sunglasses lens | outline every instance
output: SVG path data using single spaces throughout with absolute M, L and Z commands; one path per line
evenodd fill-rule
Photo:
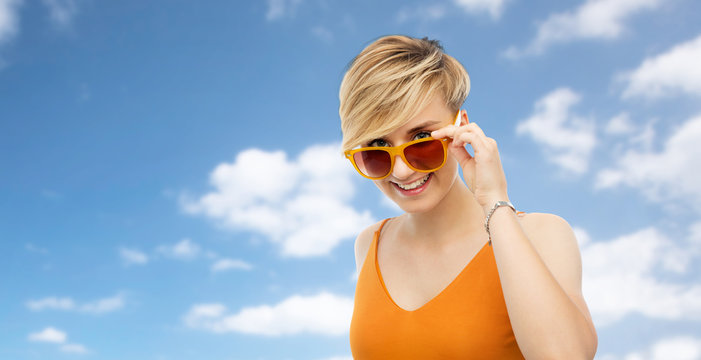
M 366 150 L 355 153 L 353 156 L 355 163 L 360 171 L 367 176 L 373 178 L 377 178 L 382 177 L 388 174 L 391 168 L 391 159 L 389 153 L 383 150 Z
M 444 163 L 445 157 L 445 150 L 441 141 L 439 140 L 434 140 L 430 141 L 420 142 L 409 146 L 405 148 L 404 153 L 405 156 L 410 165 L 417 169 L 424 171 L 432 171 L 438 168 Z

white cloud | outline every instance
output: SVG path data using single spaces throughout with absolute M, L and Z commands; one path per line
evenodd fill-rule
M 442 19 L 447 14 L 447 10 L 445 6 L 441 4 L 428 4 L 430 5 L 411 6 L 413 7 L 404 6 L 400 9 L 396 17 L 397 23 L 404 23 L 410 21 L 420 20 L 427 21 L 434 21 Z
M 149 259 L 147 255 L 139 250 L 126 248 L 120 248 L 119 253 L 125 265 L 133 265 L 131 264 L 142 265 L 148 263 Z
M 67 337 L 66 333 L 60 330 L 56 329 L 52 327 L 47 327 L 39 332 L 29 334 L 28 339 L 30 341 L 39 342 L 62 343 L 66 341 Z
M 678 336 L 659 340 L 646 349 L 639 351 L 635 351 L 627 354 L 623 357 L 619 357 L 614 355 L 603 355 L 601 360 L 668 360 L 672 359 L 677 360 L 697 360 L 701 359 L 701 339 L 690 336 Z
M 48 297 L 43 299 L 37 300 L 31 300 L 26 303 L 26 305 L 30 310 L 35 311 L 40 311 L 48 309 L 57 310 L 71 310 L 75 308 L 75 302 L 70 298 Z
M 302 0 L 267 0 L 268 7 L 266 17 L 267 21 L 273 21 L 281 19 L 287 17 L 294 17 L 297 8 L 302 2 Z
M 220 259 L 214 263 L 211 267 L 211 272 L 218 272 L 235 269 L 246 270 L 250 270 L 254 267 L 250 264 L 241 260 L 224 258 L 225 259 Z
M 289 161 L 283 151 L 268 152 L 256 149 L 250 149 L 239 153 L 233 163 L 219 164 L 210 175 L 210 182 L 215 189 L 195 200 L 182 195 L 181 204 L 185 211 L 192 214 L 204 214 L 219 221 L 223 225 L 234 230 L 252 231 L 263 235 L 271 241 L 281 245 L 283 255 L 301 257 L 326 255 L 343 240 L 354 238 L 360 230 L 374 221 L 368 211 L 358 212 L 349 204 L 354 192 L 354 186 L 352 181 L 353 169 L 340 154 L 340 149 L 335 145 L 317 145 L 307 148 L 295 161 Z
M 115 311 L 120 309 L 124 307 L 124 297 L 121 293 L 111 297 L 99 299 L 95 301 L 83 304 L 78 309 L 79 311 L 87 313 L 99 314 L 104 313 Z
M 294 295 L 275 305 L 263 305 L 243 308 L 238 313 L 229 315 L 225 306 L 220 304 L 204 304 L 194 305 L 183 318 L 185 324 L 191 327 L 216 333 L 234 332 L 268 336 L 295 335 L 293 334 L 307 333 L 333 336 L 346 334 L 349 329 L 353 305 L 353 299 L 321 291 L 318 295 L 308 296 Z
M 610 119 L 605 128 L 605 133 L 613 135 L 623 135 L 631 133 L 635 130 L 635 126 L 631 123 L 629 113 L 623 112 Z
M 47 327 L 39 332 L 28 334 L 28 340 L 34 342 L 46 342 L 50 343 L 61 344 L 59 349 L 64 352 L 78 354 L 85 354 L 89 353 L 88 349 L 83 345 L 75 343 L 66 343 L 68 336 L 64 331 L 51 327 Z
M 70 26 L 74 18 L 78 11 L 77 0 L 42 0 L 42 1 L 49 11 L 52 22 L 56 25 L 60 27 L 66 27 Z
M 84 346 L 80 344 L 76 344 L 70 343 L 72 344 L 65 344 L 60 347 L 60 350 L 64 352 L 78 354 L 85 354 L 89 353 L 88 349 Z
M 470 14 L 488 13 L 493 19 L 498 19 L 501 15 L 503 11 L 506 0 L 453 0 L 456 5 L 461 8 L 466 12 Z
M 587 0 L 575 10 L 552 14 L 544 21 L 538 25 L 537 35 L 529 44 L 522 49 L 512 46 L 503 54 L 510 58 L 516 58 L 527 55 L 535 55 L 542 54 L 549 46 L 559 43 L 566 43 L 582 39 L 617 39 L 625 29 L 624 22 L 634 14 L 655 9 L 662 4 L 662 0 Z
M 667 279 L 688 273 L 692 263 L 698 258 L 698 253 L 688 251 L 688 245 L 675 243 L 654 227 L 650 227 L 606 241 L 584 241 L 581 246 L 583 270 L 583 292 L 595 323 L 600 327 L 611 325 L 630 313 L 639 313 L 647 317 L 670 320 L 701 320 L 701 283 L 685 283 L 665 280 L 660 276 L 664 275 Z M 578 239 L 581 235 L 588 240 L 589 236 L 583 229 L 578 229 Z
M 30 300 L 26 302 L 27 308 L 33 311 L 53 310 L 74 311 L 96 314 L 111 312 L 123 308 L 125 302 L 123 294 L 118 294 L 114 296 L 100 299 L 82 304 L 77 304 L 72 298 L 68 297 L 59 298 L 54 296 L 36 300 Z
M 18 32 L 18 24 L 19 20 L 18 15 L 18 9 L 22 2 L 21 0 L 0 0 L 0 45 L 1 45 L 11 40 Z
M 201 248 L 198 244 L 187 238 L 186 238 L 172 245 L 162 245 L 157 248 L 157 252 L 158 252 L 168 257 L 181 260 L 192 260 L 199 256 L 202 252 Z
M 413 6 L 403 6 L 397 14 L 396 19 L 398 23 L 402 23 L 419 20 L 420 21 L 437 21 L 442 19 L 451 12 L 446 5 L 441 3 L 433 3 L 431 4 L 424 4 Z M 466 13 L 472 15 L 488 14 L 493 19 L 498 19 L 503 12 L 506 0 L 452 0 L 454 5 Z
M 639 97 L 652 99 L 672 96 L 681 93 L 687 93 L 693 95 L 701 95 L 701 69 L 698 65 L 701 58 L 701 35 L 694 39 L 677 45 L 666 52 L 644 60 L 638 68 L 618 76 L 621 80 L 628 83 L 622 95 L 624 98 Z
M 685 122 L 681 127 L 674 131 L 664 144 L 664 148 L 659 151 L 630 149 L 617 158 L 617 162 L 613 167 L 601 170 L 597 175 L 595 186 L 597 189 L 617 187 L 623 185 L 638 189 L 650 200 L 666 203 L 670 206 L 679 201 L 683 204 L 695 206 L 697 211 L 701 211 L 701 180 L 701 145 L 699 141 L 701 137 L 701 114 Z
M 558 88 L 537 101 L 535 105 L 533 114 L 528 118 L 519 122 L 516 128 L 516 133 L 520 135 L 527 134 L 536 142 L 542 145 L 547 159 L 551 162 L 572 173 L 581 174 L 587 171 L 590 154 L 596 143 L 594 121 L 584 118 L 571 113 L 569 109 L 580 101 L 580 96 L 569 88 Z
M 320 26 L 316 26 L 311 29 L 312 34 L 319 39 L 325 42 L 329 43 L 333 42 L 334 37 L 332 32 L 328 29 L 326 27 Z

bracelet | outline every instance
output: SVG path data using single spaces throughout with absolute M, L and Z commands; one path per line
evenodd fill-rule
M 511 208 L 515 213 L 517 211 L 516 210 L 512 203 L 508 201 L 497 201 L 494 205 L 490 210 L 485 220 L 485 229 L 489 237 L 489 241 L 488 243 L 491 247 L 491 235 L 489 229 L 489 221 L 492 215 L 496 209 L 502 206 L 507 206 Z

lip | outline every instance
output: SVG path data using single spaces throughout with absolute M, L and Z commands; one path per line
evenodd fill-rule
M 434 172 L 430 172 L 432 173 L 429 173 L 428 179 L 420 186 L 414 189 L 409 190 L 405 190 L 401 188 L 394 182 L 392 182 L 393 187 L 401 194 L 407 196 L 414 196 L 418 195 L 423 192 L 431 181 L 433 177 Z M 413 181 L 409 182 L 406 183 L 409 184 L 417 180 Z

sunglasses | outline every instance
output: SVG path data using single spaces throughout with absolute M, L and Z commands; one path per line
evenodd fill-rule
M 399 155 L 406 165 L 412 170 L 425 173 L 435 171 L 439 169 L 445 164 L 447 157 L 447 147 L 450 139 L 446 138 L 442 139 L 436 139 L 428 137 L 408 142 L 398 146 L 392 147 L 366 147 L 345 151 L 344 156 L 349 159 L 357 171 L 363 176 L 372 180 L 379 180 L 385 178 L 391 174 L 394 166 L 396 157 Z M 458 112 L 455 122 L 456 126 L 460 124 L 460 112 Z

